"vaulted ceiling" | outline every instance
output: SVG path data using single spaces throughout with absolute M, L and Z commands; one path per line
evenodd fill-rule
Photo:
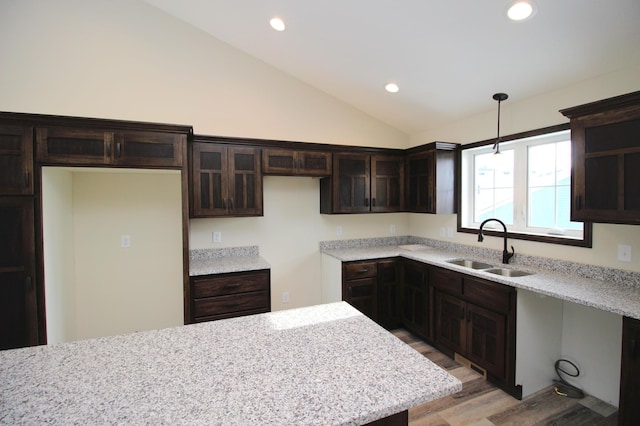
M 463 118 L 496 107 L 491 95 L 497 92 L 507 92 L 513 102 L 640 63 L 640 0 L 534 0 L 535 16 L 520 22 L 510 21 L 506 15 L 510 0 L 149 0 L 145 1 L 276 68 L 329 94 L 408 134 L 420 132 L 440 123 Z M 268 24 L 273 16 L 280 16 L 287 26 L 284 32 L 276 32 Z M 399 92 L 391 95 L 383 87 L 391 80 L 400 86 Z

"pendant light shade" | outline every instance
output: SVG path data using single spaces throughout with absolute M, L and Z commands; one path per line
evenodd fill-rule
M 497 135 L 496 140 L 493 146 L 494 151 L 494 155 L 499 155 L 500 153 L 499 147 L 500 139 L 500 106 L 502 101 L 508 99 L 508 95 L 505 93 L 497 93 L 492 96 L 494 100 L 498 101 L 498 108 L 497 131 Z

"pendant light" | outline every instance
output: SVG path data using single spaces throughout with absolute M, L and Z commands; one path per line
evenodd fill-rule
M 494 100 L 498 101 L 498 109 L 497 132 L 497 137 L 495 142 L 493 146 L 494 151 L 494 155 L 500 155 L 499 145 L 500 139 L 500 106 L 502 101 L 508 99 L 508 95 L 505 93 L 497 93 L 492 96 Z

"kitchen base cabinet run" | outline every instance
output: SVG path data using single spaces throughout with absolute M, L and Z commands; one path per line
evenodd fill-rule
M 258 271 L 239 272 L 191 277 L 191 322 L 202 322 L 262 313 L 269 312 L 271 308 L 270 297 L 270 270 L 260 270 Z
M 346 262 L 342 263 L 342 299 L 350 304 L 383 327 L 389 330 L 401 327 L 398 280 L 400 263 L 394 258 L 377 260 Z
M 434 267 L 431 271 L 431 284 L 434 294 L 434 345 L 453 358 L 458 354 L 486 373 L 487 378 L 514 396 L 521 398 L 522 387 L 515 386 L 515 337 L 516 315 L 516 292 L 514 288 L 501 284 Z

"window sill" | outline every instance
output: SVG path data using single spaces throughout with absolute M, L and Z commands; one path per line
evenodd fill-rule
M 585 222 L 584 225 L 584 237 L 580 239 L 554 236 L 552 235 L 528 234 L 508 231 L 507 236 L 508 238 L 546 243 L 589 248 L 592 248 L 592 224 Z M 474 228 L 462 227 L 459 222 L 457 225 L 457 232 L 473 234 L 478 234 L 479 230 Z M 503 231 L 487 229 L 486 228 L 481 232 L 485 235 L 500 237 L 503 237 Z M 460 216 L 458 216 L 459 221 Z

